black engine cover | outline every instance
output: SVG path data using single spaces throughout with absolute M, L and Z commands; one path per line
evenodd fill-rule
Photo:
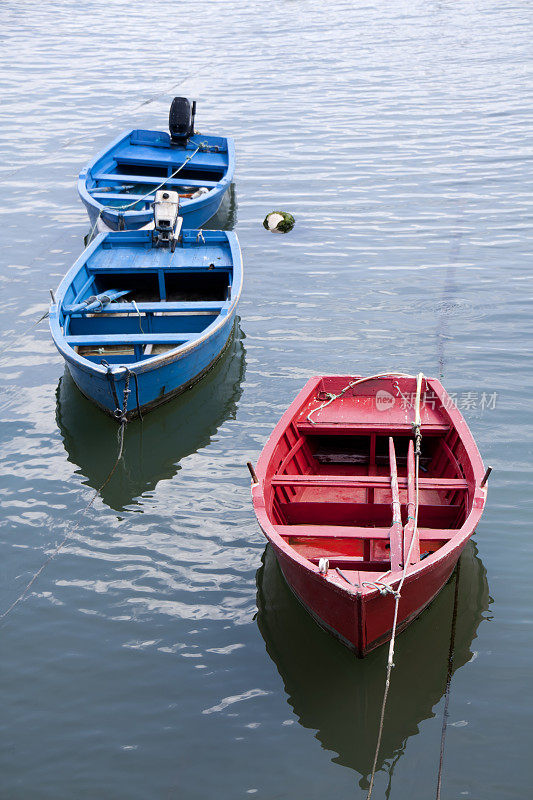
M 175 97 L 172 102 L 169 115 L 169 128 L 172 141 L 181 144 L 185 144 L 189 138 L 194 132 L 194 122 L 196 106 L 196 102 L 191 103 L 186 97 Z

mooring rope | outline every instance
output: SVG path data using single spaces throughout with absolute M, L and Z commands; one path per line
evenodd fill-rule
M 118 452 L 114 463 L 110 471 L 104 481 L 94 492 L 89 501 L 80 513 L 80 518 L 85 515 L 111 479 L 122 457 L 124 448 L 124 438 L 127 421 L 127 407 L 129 391 L 129 375 L 127 372 L 125 382 L 122 414 L 120 418 L 120 427 L 118 431 Z M 23 590 L 5 611 L 0 614 L 0 621 L 4 620 L 19 603 L 24 599 L 28 592 L 47 566 L 55 557 L 72 537 L 81 524 L 81 518 L 73 527 L 68 530 L 65 536 L 39 568 L 33 575 Z
M 442 774 L 444 757 L 445 739 L 447 730 L 448 714 L 451 680 L 452 676 L 455 651 L 455 640 L 458 600 L 460 572 L 460 559 L 456 568 L 456 577 L 454 595 L 454 604 L 453 608 L 448 659 L 448 666 L 446 683 L 445 698 L 441 736 L 440 754 L 436 794 L 436 800 L 440 800 L 441 796 Z
M 415 438 L 415 507 L 413 532 L 408 553 L 405 559 L 401 578 L 395 593 L 395 603 L 392 630 L 388 655 L 385 686 L 381 710 L 377 741 L 368 792 L 365 800 L 370 800 L 372 794 L 383 730 L 385 713 L 390 684 L 391 671 L 394 666 L 394 653 L 398 614 L 401 592 L 407 573 L 413 547 L 416 537 L 418 522 L 419 500 L 419 469 L 421 432 L 420 403 L 423 374 L 419 373 L 417 377 L 417 385 L 415 405 L 415 420 L 413 424 L 413 430 Z
M 143 422 L 143 417 L 141 409 L 139 393 L 138 377 L 136 372 L 131 370 L 126 367 L 126 380 L 129 384 L 129 379 L 133 376 L 135 386 L 136 398 L 136 406 L 139 419 Z

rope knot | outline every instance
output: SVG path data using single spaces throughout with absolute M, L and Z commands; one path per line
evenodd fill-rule
M 415 456 L 421 456 L 421 436 L 420 423 L 414 422 L 412 424 L 413 433 L 415 441 L 415 453 L 414 451 Z

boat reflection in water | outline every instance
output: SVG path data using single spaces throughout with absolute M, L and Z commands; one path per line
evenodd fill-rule
M 237 198 L 235 188 L 235 184 L 231 183 L 227 191 L 224 195 L 220 206 L 216 214 L 207 222 L 201 227 L 206 230 L 223 230 L 230 231 L 234 230 L 237 220 Z
M 330 635 L 318 627 L 291 592 L 284 580 L 272 549 L 267 545 L 257 577 L 258 626 L 265 641 L 267 651 L 274 661 L 283 680 L 290 704 L 304 727 L 313 729 L 324 748 L 337 754 L 332 761 L 356 770 L 361 776 L 360 787 L 366 790 L 373 762 L 385 680 L 388 646 L 382 646 L 362 660 L 356 658 Z M 445 690 L 454 596 L 455 574 L 425 612 L 396 641 L 395 660 L 377 769 L 388 771 L 390 784 L 395 765 L 403 753 L 409 737 L 418 734 L 418 724 L 434 715 L 433 708 L 443 696 Z M 490 600 L 485 569 L 477 554 L 474 544 L 469 541 L 461 557 L 455 645 L 454 672 L 472 658 L 471 646 Z
M 102 501 L 115 510 L 121 510 L 137 498 L 154 489 L 159 481 L 171 478 L 180 469 L 179 462 L 187 456 L 208 445 L 212 437 L 224 422 L 235 417 L 245 371 L 245 350 L 243 344 L 243 335 L 237 322 L 233 336 L 223 355 L 206 376 L 188 391 L 145 417 L 143 422 L 136 420 L 127 424 L 123 458 L 109 482 L 101 492 Z M 103 414 L 78 391 L 67 369 L 58 384 L 56 419 L 62 436 L 69 461 L 79 467 L 78 472 L 87 478 L 84 483 L 96 489 L 105 481 L 117 455 L 117 423 Z

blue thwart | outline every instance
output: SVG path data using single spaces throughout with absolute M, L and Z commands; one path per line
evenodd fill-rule
M 87 210 L 91 224 L 95 229 L 100 221 L 110 230 L 138 230 L 152 221 L 152 208 L 156 190 L 162 187 L 180 193 L 180 213 L 185 228 L 200 228 L 217 212 L 233 178 L 235 167 L 235 146 L 232 138 L 193 133 L 194 114 L 191 119 L 191 129 L 183 135 L 158 131 L 136 129 L 123 132 L 108 147 L 89 162 L 79 175 L 78 192 Z
M 157 406 L 190 387 L 212 367 L 230 342 L 243 280 L 242 258 L 237 237 L 233 232 L 211 231 L 185 231 L 169 246 L 150 230 L 106 233 L 98 235 L 62 280 L 50 309 L 50 326 L 53 339 L 80 391 L 104 411 L 120 419 L 124 412 L 125 389 L 130 388 L 126 417 L 132 418 Z

